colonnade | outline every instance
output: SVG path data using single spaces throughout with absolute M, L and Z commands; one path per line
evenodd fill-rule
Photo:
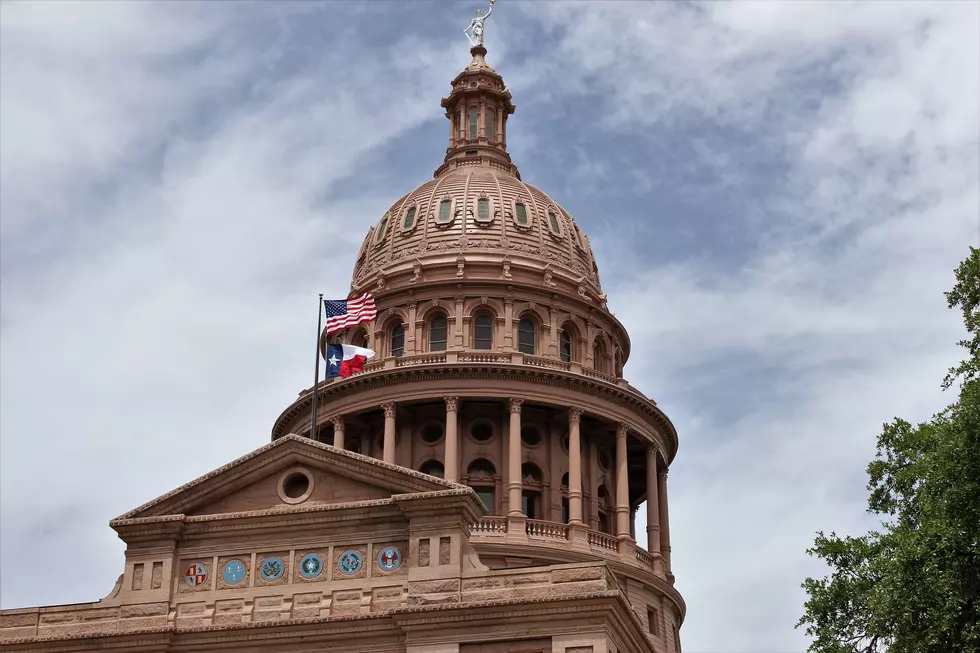
M 670 547 L 667 490 L 667 468 L 661 464 L 657 448 L 651 444 L 646 447 L 646 507 L 648 547 L 650 553 L 662 555 L 666 571 L 670 573 Z M 568 524 L 571 529 L 586 529 L 583 514 L 581 420 L 584 411 L 577 407 L 568 408 L 569 458 L 568 485 Z M 509 506 L 508 519 L 523 519 L 522 496 L 521 414 L 524 398 L 512 397 L 508 399 L 509 411 L 509 427 L 507 436 L 508 500 Z M 615 536 L 619 541 L 631 541 L 627 450 L 628 426 L 619 422 L 616 429 L 615 464 Z M 446 480 L 459 482 L 459 443 L 458 424 L 459 396 L 443 397 L 446 407 L 445 432 L 445 458 L 443 462 Z M 396 426 L 396 403 L 386 402 L 380 406 L 384 412 L 384 428 L 382 461 L 395 464 Z M 334 447 L 345 449 L 345 421 L 343 416 L 334 416 L 332 420 L 334 431 Z

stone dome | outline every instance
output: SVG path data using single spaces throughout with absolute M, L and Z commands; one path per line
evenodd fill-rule
M 567 211 L 540 189 L 521 181 L 517 176 L 492 165 L 492 161 L 475 160 L 472 165 L 461 165 L 423 184 L 395 202 L 368 234 L 361 248 L 354 273 L 355 284 L 359 285 L 379 273 L 384 274 L 407 262 L 459 253 L 466 259 L 508 256 L 517 265 L 545 268 L 549 263 L 554 273 L 585 285 L 599 297 L 601 291 L 597 267 L 587 237 Z
M 423 268 L 459 266 L 459 277 L 463 277 L 463 267 L 502 268 L 499 279 L 512 280 L 512 269 L 526 279 L 530 274 L 546 287 L 568 291 L 589 302 L 605 307 L 598 270 L 588 239 L 568 212 L 541 190 L 524 182 L 506 149 L 507 117 L 516 111 L 502 78 L 485 60 L 486 50 L 481 46 L 471 49 L 472 61 L 451 83 L 452 91 L 441 103 L 450 122 L 450 137 L 445 159 L 431 179 L 395 202 L 368 233 L 360 249 L 353 274 L 352 291 L 370 290 L 382 294 L 393 277 L 401 277 L 415 268 L 415 281 Z

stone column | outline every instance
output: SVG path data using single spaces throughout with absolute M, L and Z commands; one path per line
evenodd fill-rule
M 616 534 L 618 538 L 623 539 L 629 538 L 629 499 L 627 453 L 627 425 L 619 422 L 616 433 Z
M 658 479 L 658 453 L 655 446 L 649 445 L 647 449 L 646 464 L 646 494 L 647 540 L 648 550 L 651 554 L 659 555 L 661 551 L 660 544 L 660 509 Z
M 569 483 L 568 487 L 569 505 L 569 525 L 583 525 L 582 494 L 581 451 L 580 422 L 583 411 L 579 408 L 574 407 L 569 409 Z
M 458 396 L 448 396 L 443 398 L 446 404 L 444 464 L 445 474 L 445 479 L 456 483 L 459 479 L 458 434 L 457 430 L 458 422 L 457 414 L 458 402 Z
M 395 404 L 391 402 L 382 404 L 385 417 L 383 453 L 383 461 L 387 463 L 395 463 Z
M 550 356 L 559 357 L 559 333 L 558 322 L 559 316 L 557 308 L 552 307 L 550 311 L 550 318 L 551 322 L 550 327 L 550 335 L 551 335 L 548 352 Z
M 669 532 L 669 523 L 667 493 L 667 477 L 668 469 L 665 467 L 658 470 L 658 496 L 660 532 L 660 547 L 663 558 L 666 571 L 669 576 L 671 569 L 670 556 L 671 552 Z
M 509 518 L 523 518 L 522 505 L 521 447 L 521 408 L 524 400 L 521 398 L 511 397 L 509 401 L 510 419 L 508 437 L 508 474 Z
M 334 439 L 333 446 L 340 449 L 345 449 L 345 424 L 343 416 L 336 416 L 332 418 L 334 430 Z
M 504 349 L 509 351 L 517 349 L 514 340 L 513 307 L 513 297 L 507 297 L 505 300 L 505 316 L 504 314 L 505 324 L 503 338 Z

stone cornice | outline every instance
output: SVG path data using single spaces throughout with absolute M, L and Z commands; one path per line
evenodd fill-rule
M 668 448 L 665 457 L 669 462 L 676 455 L 678 444 L 676 429 L 663 412 L 650 400 L 634 391 L 583 375 L 542 367 L 501 363 L 435 363 L 383 369 L 355 375 L 346 379 L 321 385 L 318 390 L 321 405 L 327 406 L 331 400 L 340 399 L 375 388 L 402 386 L 407 382 L 437 379 L 475 379 L 499 381 L 504 385 L 508 382 L 524 380 L 537 384 L 570 390 L 591 396 L 597 396 L 628 409 L 643 417 L 658 431 L 666 436 Z M 272 438 L 278 438 L 283 430 L 301 414 L 309 414 L 312 393 L 307 393 L 284 411 L 273 426 Z M 501 394 L 502 401 L 511 395 L 504 389 Z M 397 399 L 397 389 L 391 398 Z M 465 398 L 465 394 L 457 392 L 459 396 Z

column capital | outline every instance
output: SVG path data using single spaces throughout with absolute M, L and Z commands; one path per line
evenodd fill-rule
M 383 410 L 386 418 L 395 418 L 395 402 L 387 402 L 380 405 Z
M 446 410 L 449 411 L 456 412 L 458 408 L 458 396 L 447 396 L 443 398 L 446 405 Z
M 344 416 L 335 416 L 331 418 L 331 421 L 335 430 L 343 430 L 345 425 Z
M 570 424 L 579 424 L 583 413 L 583 409 L 576 407 L 571 407 L 568 412 L 569 420 Z
M 509 397 L 509 407 L 510 413 L 514 414 L 515 413 L 520 414 L 522 405 L 525 399 L 517 397 Z
M 616 428 L 616 439 L 626 439 L 629 429 L 629 425 L 623 422 L 618 422 Z
M 658 469 L 658 475 L 666 478 L 668 474 L 669 469 L 666 465 Z
M 647 458 L 655 460 L 659 451 L 658 447 L 653 444 L 649 444 L 647 448 L 646 453 Z

